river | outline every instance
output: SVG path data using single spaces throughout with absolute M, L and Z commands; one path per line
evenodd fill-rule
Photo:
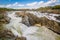
M 18 11 L 14 11 L 10 12 L 7 12 L 8 15 L 7 16 L 11 18 L 10 23 L 8 24 L 6 24 L 6 28 L 9 30 L 11 30 L 11 31 L 15 36 L 22 37 L 26 37 L 27 40 L 57 40 L 57 36 L 60 37 L 60 35 L 59 35 L 48 29 L 44 26 L 39 27 L 35 26 L 29 26 L 29 27 L 26 25 L 22 23 L 22 17 L 17 17 L 17 15 L 15 13 Z M 60 22 L 59 20 L 55 20 L 57 19 L 53 16 L 60 16 L 57 14 L 50 14 L 46 13 L 34 12 L 29 12 L 28 10 L 28 12 L 33 14 L 37 16 L 38 17 L 45 17 L 49 19 L 49 20 L 53 20 L 59 22 Z M 27 19 L 28 21 L 28 18 Z

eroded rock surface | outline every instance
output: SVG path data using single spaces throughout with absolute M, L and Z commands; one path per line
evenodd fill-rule
M 17 37 L 19 36 L 16 37 L 11 31 L 11 30 L 6 29 L 6 26 L 5 25 L 10 23 L 10 18 L 6 15 L 8 15 L 7 12 L 3 11 L 0 11 L 0 40 L 26 40 L 26 38 L 24 37 Z M 9 27 L 8 26 L 8 28 L 9 28 Z
M 25 25 L 26 21 L 28 21 L 29 22 L 30 26 L 35 25 L 35 24 L 40 24 L 41 26 L 46 26 L 49 29 L 55 32 L 56 33 L 60 34 L 60 23 L 53 20 L 49 20 L 49 19 L 47 19 L 46 17 L 41 17 L 41 18 L 38 18 L 38 17 L 30 13 L 19 13 L 19 14 L 22 17 L 22 23 L 24 23 Z M 28 17 L 28 19 L 27 20 L 25 19 L 26 18 Z M 28 25 L 28 23 L 26 25 Z M 28 16 L 26 17 L 26 16 Z M 23 22 L 23 21 L 25 21 Z

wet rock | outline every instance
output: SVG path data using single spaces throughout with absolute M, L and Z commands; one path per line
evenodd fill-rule
M 2 24 L 7 23 L 9 23 L 10 19 L 7 15 L 7 13 L 5 12 L 1 12 L 0 10 L 0 23 L 4 23 Z
M 27 25 L 28 23 L 27 22 L 29 22 L 30 26 L 32 26 L 37 24 L 41 24 L 39 26 L 44 26 L 53 31 L 56 33 L 60 34 L 60 23 L 53 20 L 49 20 L 49 19 L 47 19 L 46 17 L 41 17 L 41 18 L 38 18 L 38 17 L 32 14 L 29 13 L 26 13 L 26 14 L 25 13 L 22 13 L 25 14 L 25 15 L 20 16 L 22 17 L 22 23 L 26 24 Z M 26 20 L 27 17 L 29 18 Z M 26 17 L 26 16 L 28 16 Z M 28 20 L 28 21 L 27 20 Z M 23 22 L 24 21 L 24 22 Z M 27 22 L 26 22 L 27 21 Z
M 11 31 L 7 30 L 2 30 L 4 31 L 0 31 L 0 40 L 26 40 L 26 38 L 25 37 L 21 37 L 15 36 L 14 35 Z
M 60 34 L 60 23 L 53 20 L 50 20 L 44 17 L 38 18 L 36 16 L 32 17 L 31 15 L 30 17 L 28 16 L 29 17 L 29 23 L 33 25 L 35 24 L 40 24 L 41 26 L 46 26 L 47 28 L 55 32 L 55 33 Z M 32 18 L 30 19 L 30 18 Z
M 25 12 L 16 12 L 16 16 L 17 14 L 20 18 L 21 16 L 24 17 L 25 16 Z
M 32 14 L 28 13 L 23 17 L 22 18 L 22 23 L 24 23 L 24 24 L 32 26 L 33 25 L 36 23 L 39 23 L 39 18 Z
M 44 17 L 42 17 L 41 19 L 40 17 L 40 22 L 42 26 L 45 26 L 49 29 L 55 32 L 56 33 L 60 34 L 60 23 L 52 20 L 50 20 Z
M 16 12 L 17 15 L 21 17 L 22 17 L 22 23 L 27 24 L 25 25 L 30 25 L 28 24 L 33 25 L 36 23 L 39 23 L 39 18 L 36 16 L 32 14 L 28 13 L 20 12 Z
M 13 35 L 11 31 L 4 29 L 5 30 L 0 30 L 0 40 L 15 40 L 15 36 Z
M 22 12 L 16 12 L 16 14 L 20 17 L 22 17 L 22 23 L 28 26 L 30 26 L 29 22 L 28 18 L 29 19 L 26 13 Z
M 11 31 L 7 30 L 2 30 L 4 31 L 0 31 L 0 36 L 1 38 L 4 37 L 8 37 L 6 38 L 10 37 L 8 38 L 14 37 L 14 36 Z
M 54 17 L 58 20 L 60 20 L 60 16 L 56 16 Z
M 6 26 L 3 26 L 7 23 L 9 23 L 10 19 L 11 18 L 7 17 L 7 13 L 4 11 L 0 11 L 0 40 L 8 40 L 5 38 L 11 38 L 9 37 L 14 35 L 12 35 L 5 30 L 7 29 L 3 28 Z M 8 35 L 9 35 L 9 36 L 8 37 Z
M 2 29 L 4 30 L 0 30 L 0 40 L 26 40 L 26 38 L 25 37 L 21 37 L 15 36 L 14 35 L 10 30 L 4 29 L 6 30 Z
M 28 40 L 24 37 L 19 37 L 14 40 Z
M 39 22 L 39 18 L 36 16 L 32 14 L 29 13 L 27 14 L 30 25 L 34 25 L 35 23 L 38 24 Z
M 24 16 L 23 18 L 22 16 L 22 23 L 28 26 L 30 26 L 29 19 L 28 21 L 28 16 Z

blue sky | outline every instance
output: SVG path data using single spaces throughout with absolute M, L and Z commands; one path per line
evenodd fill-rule
M 33 2 L 37 1 L 36 2 L 42 1 L 47 2 L 49 0 L 0 0 L 0 4 L 12 4 L 16 2 L 18 2 L 22 4 L 24 4 Z
M 60 0 L 0 0 L 0 7 L 11 8 L 18 8 L 16 9 L 25 8 L 30 8 L 30 9 L 34 8 L 35 9 L 36 8 L 49 6 L 60 5 Z

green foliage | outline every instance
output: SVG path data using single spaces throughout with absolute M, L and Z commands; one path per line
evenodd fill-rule
M 16 9 L 6 8 L 0 8 L 0 12 L 1 10 L 8 11 L 12 11 Z
M 0 14 L 0 19 L 4 17 L 2 16 L 4 15 Z
M 57 5 L 52 8 L 53 9 L 60 9 L 60 5 Z
M 52 9 L 50 10 L 55 9 L 60 9 L 60 5 L 54 5 L 56 6 L 53 6 L 41 7 L 36 10 L 47 10 Z
M 32 11 L 36 11 L 34 10 L 36 9 L 30 9 L 32 10 L 28 9 L 18 9 L 6 8 L 0 8 L 0 10 L 9 11 L 29 11 L 27 10 Z M 56 5 L 54 6 L 53 6 L 41 7 L 37 9 L 35 10 L 43 10 L 55 9 L 60 9 L 60 5 Z

